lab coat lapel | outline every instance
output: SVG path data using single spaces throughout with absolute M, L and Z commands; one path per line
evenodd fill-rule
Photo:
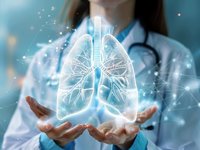
M 64 51 L 64 57 L 65 59 L 70 50 L 74 45 L 77 40 L 82 36 L 85 34 L 87 34 L 87 19 L 89 18 L 85 18 L 77 29 L 75 29 L 69 34 L 72 34 L 68 36 L 71 36 L 68 42 L 69 44 L 65 50 Z M 65 60 L 64 58 L 63 60 Z
M 139 43 L 143 42 L 145 37 L 144 30 L 140 24 L 139 21 L 137 21 L 134 26 L 129 33 L 127 37 L 123 40 L 122 44 L 126 51 L 128 52 L 129 47 L 134 43 L 138 43 L 139 41 Z M 140 72 L 144 70 L 146 66 L 144 62 L 139 54 L 135 52 L 132 52 L 129 56 L 133 62 L 133 64 L 136 77 Z

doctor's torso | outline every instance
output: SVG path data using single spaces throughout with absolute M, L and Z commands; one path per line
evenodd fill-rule
M 156 69 L 157 65 L 155 61 L 155 56 L 146 50 L 131 50 L 129 56 L 133 63 L 138 90 L 139 96 L 139 103 L 140 109 L 144 109 L 144 108 L 156 103 L 163 110 L 165 110 L 166 104 L 173 98 L 173 94 L 168 92 L 167 88 L 173 88 L 173 72 L 176 71 L 176 67 L 182 62 L 179 61 L 184 59 L 187 60 L 191 57 L 187 49 L 178 43 L 164 36 L 151 32 L 150 33 L 147 42 L 150 46 L 154 47 L 159 55 L 160 61 L 160 65 L 159 70 Z M 74 44 L 80 36 L 86 33 L 87 25 L 85 19 L 79 27 L 76 32 L 72 34 L 68 45 L 64 49 L 62 48 L 65 41 L 69 34 L 64 37 L 45 47 L 40 51 L 36 55 L 38 61 L 38 65 L 37 70 L 33 70 L 33 71 L 37 77 L 38 86 L 37 93 L 35 98 L 42 104 L 56 111 L 56 103 L 58 86 L 57 82 L 55 85 L 49 85 L 50 79 L 54 80 L 55 73 L 57 68 L 60 51 L 63 51 L 63 56 L 61 62 L 61 68 L 70 50 Z M 121 43 L 127 52 L 132 43 L 143 42 L 145 37 L 145 33 L 142 27 L 139 22 L 136 22 L 125 38 Z M 109 145 L 102 144 L 96 141 L 89 136 L 87 132 L 86 132 L 75 141 L 77 149 L 86 149 L 88 147 L 97 147 L 94 149 L 103 149 L 112 149 Z M 145 135 L 155 143 L 158 139 L 157 139 L 159 124 L 161 120 L 160 114 L 161 110 L 155 114 L 153 118 L 146 122 L 143 126 L 145 127 L 151 125 L 155 125 L 154 130 L 150 131 L 144 131 Z M 97 125 L 101 123 L 101 119 L 99 119 L 97 115 L 90 119 Z M 76 118 L 85 121 L 85 116 Z M 162 103 L 165 99 L 166 103 Z

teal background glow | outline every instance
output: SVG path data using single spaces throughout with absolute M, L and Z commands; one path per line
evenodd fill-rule
M 45 0 L 41 1 L 35 0 L 0 0 L 0 148 L 4 133 L 16 107 L 22 85 L 22 81 L 32 57 L 39 49 L 40 45 L 46 44 L 56 39 L 62 35 L 62 26 L 59 22 L 60 13 L 64 2 L 56 0 Z M 169 36 L 179 41 L 191 50 L 195 60 L 196 66 L 200 65 L 200 12 L 199 8 L 200 4 L 200 0 L 165 0 L 167 22 L 169 30 Z M 197 69 L 198 75 L 200 75 L 200 69 L 198 66 Z

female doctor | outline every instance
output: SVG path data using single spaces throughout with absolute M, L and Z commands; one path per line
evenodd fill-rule
M 73 0 L 69 6 L 67 23 L 71 23 L 71 27 L 77 28 L 76 32 L 70 32 L 64 37 L 45 47 L 36 54 L 29 68 L 18 106 L 5 135 L 3 145 L 3 149 L 7 150 L 28 149 L 46 149 L 59 150 L 64 149 L 69 150 L 73 149 L 78 150 L 112 150 L 110 149 L 151 150 L 161 149 L 168 150 L 200 150 L 198 129 L 199 119 L 198 115 L 200 111 L 198 105 L 196 98 L 198 89 L 192 88 L 191 84 L 195 78 L 195 71 L 192 57 L 188 50 L 181 44 L 167 37 L 167 31 L 164 17 L 162 0 L 89 0 Z M 113 33 L 126 50 L 133 62 L 138 89 L 140 96 L 140 106 L 148 106 L 156 102 L 158 108 L 153 106 L 143 111 L 138 113 L 136 122 L 132 124 L 126 124 L 122 127 L 118 127 L 111 121 L 104 123 L 101 122 L 98 116 L 94 116 L 97 128 L 90 124 L 81 124 L 75 125 L 69 121 L 56 126 L 47 121 L 41 121 L 47 118 L 54 115 L 56 99 L 57 85 L 57 75 L 70 49 L 81 35 L 89 32 L 88 27 L 89 17 L 101 16 L 115 27 Z M 65 43 L 66 39 L 70 42 Z M 78 118 L 82 120 L 86 118 Z

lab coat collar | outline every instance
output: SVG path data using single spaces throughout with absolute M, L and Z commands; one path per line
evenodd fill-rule
M 143 28 L 138 20 L 136 20 L 135 24 L 132 28 L 131 30 L 127 36 L 123 41 L 122 44 L 126 51 L 128 52 L 130 46 L 134 43 L 143 43 L 145 38 L 145 33 L 144 28 Z M 133 61 L 134 70 L 135 72 L 135 76 L 139 76 L 140 73 L 144 70 L 146 66 L 144 62 L 140 56 L 139 52 L 135 52 L 134 55 L 131 55 L 129 54 L 130 59 Z
M 136 20 L 135 24 L 132 28 L 127 37 L 123 40 L 122 44 L 127 51 L 128 49 L 128 47 L 133 43 L 139 42 L 143 42 L 145 37 L 144 29 L 143 28 L 138 20 Z M 87 34 L 87 23 L 88 17 L 84 18 L 86 19 L 83 19 L 82 23 L 80 25 L 73 34 L 70 40 L 70 43 L 75 43 L 79 37 L 80 37 L 85 34 Z
M 73 32 L 71 32 L 65 37 L 70 37 L 69 41 L 67 42 L 70 43 L 67 47 L 68 48 L 64 50 L 64 57 L 66 57 L 69 51 L 73 46 L 78 39 L 80 37 L 85 34 L 87 34 L 87 17 L 84 19 L 83 20 L 81 24 L 80 24 L 78 28 L 73 30 Z
M 126 51 L 128 51 L 128 47 L 129 48 L 131 44 L 136 43 L 140 42 L 138 43 L 144 42 L 145 36 L 144 28 L 143 28 L 138 20 L 136 20 L 135 24 L 132 28 L 131 30 L 127 36 L 123 41 L 122 44 L 124 47 Z

